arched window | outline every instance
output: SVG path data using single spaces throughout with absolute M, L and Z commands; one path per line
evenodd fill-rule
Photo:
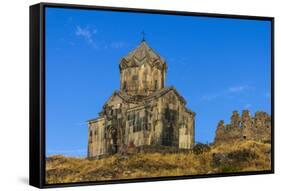
M 92 131 L 90 131 L 89 136 L 89 142 L 92 143 Z
M 126 89 L 126 81 L 124 81 L 123 84 L 123 89 Z

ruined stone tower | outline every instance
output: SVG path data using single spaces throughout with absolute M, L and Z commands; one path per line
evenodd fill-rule
M 178 93 L 174 87 L 165 87 L 165 82 L 167 67 L 165 60 L 149 47 L 146 41 L 142 41 L 138 47 L 132 51 L 126 56 L 122 58 L 119 65 L 120 73 L 120 90 L 114 92 L 104 105 L 100 113 L 98 118 L 88 120 L 89 133 L 88 136 L 88 157 L 97 157 L 104 155 L 124 152 L 131 144 L 135 147 L 148 146 L 169 146 L 184 149 L 189 149 L 193 147 L 194 141 L 194 124 L 195 113 L 186 107 L 186 100 Z
M 240 140 L 249 140 L 266 141 L 270 141 L 271 139 L 271 116 L 269 115 L 265 112 L 260 111 L 256 112 L 254 116 L 252 118 L 249 111 L 245 109 L 242 113 L 241 118 L 237 111 L 234 111 L 231 117 L 231 121 L 230 124 L 225 125 L 223 120 L 221 120 L 218 124 L 216 132 L 215 143 L 219 143 L 235 141 Z

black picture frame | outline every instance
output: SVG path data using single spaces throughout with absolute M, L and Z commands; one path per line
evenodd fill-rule
M 30 87 L 30 131 L 29 148 L 30 152 L 29 157 L 29 184 L 36 187 L 41 188 L 61 187 L 72 186 L 94 185 L 107 184 L 124 183 L 171 180 L 216 177 L 237 176 L 246 175 L 269 174 L 274 173 L 274 17 L 266 17 L 242 15 L 238 15 L 206 13 L 175 11 L 161 10 L 112 7 L 66 4 L 44 3 L 40 3 L 35 5 L 30 6 L 30 83 L 29 81 Z M 66 183 L 60 184 L 45 184 L 45 104 L 45 10 L 48 7 L 79 9 L 96 10 L 102 10 L 123 12 L 144 13 L 189 16 L 236 19 L 257 20 L 271 21 L 271 121 L 272 126 L 271 137 L 271 170 L 230 173 L 224 174 L 217 174 L 195 175 L 166 177 L 123 180 L 100 181 L 92 182 Z

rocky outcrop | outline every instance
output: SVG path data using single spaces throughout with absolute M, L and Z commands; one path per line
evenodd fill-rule
M 270 141 L 271 139 L 271 116 L 265 112 L 260 111 L 256 112 L 254 116 L 252 118 L 249 111 L 247 110 L 243 110 L 241 117 L 238 112 L 239 111 L 233 111 L 230 124 L 225 124 L 223 120 L 219 121 L 218 125 L 216 130 L 215 143 L 228 142 L 238 140 L 249 140 L 266 141 Z

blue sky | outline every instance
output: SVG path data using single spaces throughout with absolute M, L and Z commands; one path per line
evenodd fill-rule
M 270 46 L 270 22 L 249 20 L 167 15 L 100 11 L 90 10 L 47 8 L 46 13 L 46 149 L 47 155 L 60 154 L 72 156 L 86 156 L 87 150 L 87 125 L 86 120 L 97 116 L 106 100 L 112 95 L 113 91 L 119 89 L 119 71 L 118 67 L 120 58 L 136 47 L 141 41 L 141 32 L 145 30 L 147 43 L 167 61 L 168 67 L 166 86 L 175 86 L 178 91 L 187 101 L 187 107 L 196 112 L 196 119 L 195 138 L 197 142 L 212 142 L 218 121 L 222 119 L 228 122 L 233 110 L 249 109 L 253 115 L 254 111 L 262 110 L 270 113 L 270 69 Z

